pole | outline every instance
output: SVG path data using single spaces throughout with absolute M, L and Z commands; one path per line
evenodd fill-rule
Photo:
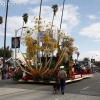
M 25 27 L 24 26 L 24 22 L 23 20 L 23 25 L 20 37 L 20 43 L 21 45 L 21 40 L 22 36 L 23 28 L 27 28 Z M 18 53 L 19 53 L 20 48 L 19 46 Z
M 16 67 L 16 60 L 17 60 L 16 36 L 17 37 L 17 32 L 21 29 L 23 29 L 23 28 L 27 28 L 27 27 L 21 27 L 21 28 L 19 28 L 18 30 L 15 30 L 15 67 Z M 21 35 L 22 35 L 22 34 Z M 21 37 L 20 37 L 21 38 Z M 21 40 L 21 39 L 20 40 Z
M 17 34 L 17 30 L 15 30 L 15 68 L 16 66 L 16 40 Z
M 2 76 L 2 81 L 4 78 L 4 73 L 5 61 L 5 55 L 6 51 L 5 53 L 6 49 L 5 51 L 6 47 L 6 32 L 7 22 L 8 10 L 8 6 L 9 0 L 7 0 L 6 12 L 5 23 L 5 27 L 4 31 L 5 29 L 4 36 L 4 46 L 3 59 L 3 63 Z

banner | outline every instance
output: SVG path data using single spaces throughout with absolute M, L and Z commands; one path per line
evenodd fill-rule
M 13 48 L 17 47 L 15 48 L 20 48 L 20 37 L 15 37 L 17 38 L 13 37 L 12 36 L 11 43 L 11 47 Z

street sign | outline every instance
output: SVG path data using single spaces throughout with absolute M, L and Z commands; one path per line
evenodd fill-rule
M 91 63 L 95 63 L 95 59 L 91 59 Z
M 17 47 L 15 48 L 20 48 L 20 37 L 15 37 L 17 38 L 13 37 L 12 36 L 11 43 L 11 47 L 13 48 Z

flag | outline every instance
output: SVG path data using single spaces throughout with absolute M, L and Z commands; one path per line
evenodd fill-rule
M 75 49 L 74 53 L 77 54 L 78 54 L 78 48 L 75 48 Z

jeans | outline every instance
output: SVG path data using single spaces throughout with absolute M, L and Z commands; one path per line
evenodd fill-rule
M 61 92 L 64 92 L 65 88 L 65 78 L 60 78 L 61 90 Z

